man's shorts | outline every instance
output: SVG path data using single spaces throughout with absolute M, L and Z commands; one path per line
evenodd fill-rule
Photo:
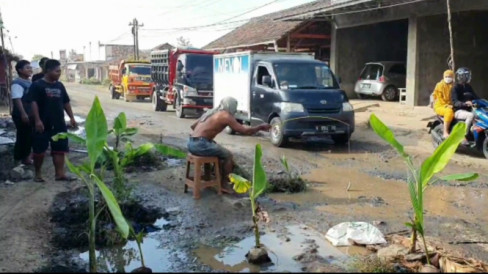
M 191 154 L 198 156 L 212 156 L 217 157 L 222 160 L 226 160 L 232 157 L 232 155 L 230 151 L 216 143 L 212 140 L 209 140 L 203 137 L 190 137 L 188 144 L 188 149 Z
M 34 132 L 33 141 L 32 139 L 33 153 L 36 154 L 44 154 L 50 143 L 51 150 L 51 154 L 63 154 L 69 152 L 68 139 L 60 139 L 57 141 L 52 140 L 52 137 L 61 131 L 49 130 L 42 132 L 44 133 Z

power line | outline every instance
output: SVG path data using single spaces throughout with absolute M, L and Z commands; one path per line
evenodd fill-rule
M 364 12 L 377 10 L 389 8 L 399 6 L 416 3 L 417 2 L 421 2 L 426 0 L 411 0 L 413 1 L 406 2 L 402 2 L 394 4 L 369 8 L 348 11 L 342 12 L 330 13 L 324 12 L 324 15 L 329 16 L 345 15 Z M 306 16 L 302 14 L 301 17 L 303 19 L 307 17 L 310 17 L 311 15 Z M 294 16 L 290 16 L 290 17 L 301 16 L 299 15 L 295 15 Z M 286 18 L 286 16 L 280 18 L 276 18 L 279 19 Z M 315 12 L 320 14 L 320 11 Z
M 129 35 L 129 33 L 127 32 L 125 32 L 121 34 L 115 38 L 108 41 L 107 43 L 109 43 L 120 39 L 124 36 Z
M 252 12 L 259 9 L 272 4 L 282 0 L 273 0 L 263 5 L 253 8 L 242 13 L 214 23 L 205 25 L 201 25 L 186 27 L 175 28 L 167 29 L 148 29 L 151 30 L 155 30 L 159 31 L 159 30 L 163 31 L 170 30 L 188 30 L 201 28 L 215 26 L 227 23 L 239 22 L 240 20 L 241 22 L 249 20 L 249 17 L 248 19 L 244 19 L 228 22 L 226 22 L 230 20 Z
M 197 3 L 192 6 L 188 7 L 190 5 L 187 4 L 189 3 L 174 7 L 161 13 L 156 15 L 157 16 L 159 16 L 167 14 L 173 12 L 173 11 L 178 9 L 185 8 L 187 8 L 187 9 L 185 9 L 185 12 L 189 10 L 188 9 L 193 9 L 200 6 L 202 4 L 208 1 L 206 0 L 204 0 Z
M 246 14 L 250 13 L 254 11 L 262 8 L 269 5 L 279 1 L 282 1 L 280 0 L 274 0 L 272 1 L 267 3 L 263 5 L 259 6 L 255 8 L 242 13 L 243 14 L 240 14 L 236 16 L 231 17 L 222 21 L 219 22 L 222 22 L 239 17 Z
M 223 25 L 237 23 L 247 21 L 250 19 L 243 19 L 239 20 L 226 22 L 220 22 L 204 25 L 195 26 L 187 27 L 174 28 L 160 29 L 147 29 L 145 30 L 152 31 L 170 31 L 197 30 L 197 29 L 206 28 L 210 27 Z

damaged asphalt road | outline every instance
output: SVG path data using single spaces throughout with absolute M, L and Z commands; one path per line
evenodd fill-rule
M 332 226 L 344 221 L 362 221 L 381 223 L 378 227 L 384 234 L 402 230 L 411 213 L 405 180 L 406 176 L 405 167 L 394 151 L 375 136 L 366 123 L 370 113 L 374 112 L 396 131 L 400 130 L 399 139 L 414 156 L 414 162 L 419 163 L 433 151 L 422 121 L 421 117 L 404 115 L 401 121 L 390 115 L 394 105 L 378 105 L 376 101 L 360 101 L 352 103 L 362 111 L 356 113 L 356 132 L 352 135 L 351 146 L 337 147 L 328 139 L 309 144 L 295 143 L 286 149 L 272 147 L 265 134 L 253 137 L 220 135 L 215 140 L 234 152 L 236 161 L 244 170 L 251 170 L 255 143 L 263 145 L 263 163 L 269 178 L 279 177 L 283 172 L 279 159 L 282 155 L 286 156 L 291 167 L 308 182 L 307 191 L 293 194 L 279 193 L 268 194 L 260 199 L 261 206 L 270 214 L 271 222 L 263 231 L 268 234 L 272 231 L 280 232 L 290 225 L 305 225 L 323 234 Z M 169 228 L 154 233 L 149 237 L 159 243 L 158 252 L 166 257 L 158 259 L 168 262 L 161 271 L 226 271 L 203 257 L 230 244 L 239 242 L 252 234 L 248 201 L 227 196 L 218 197 L 213 190 L 204 190 L 200 200 L 193 200 L 191 193 L 183 194 L 184 166 L 154 171 L 129 173 L 129 179 L 137 183 L 135 194 L 145 206 L 156 208 L 168 216 Z M 4 236 L 0 238 L 0 244 L 13 248 L 0 251 L 0 271 L 31 271 L 45 267 L 49 270 L 61 270 L 74 265 L 82 269 L 86 266 L 80 256 L 84 250 L 63 251 L 53 245 L 52 240 L 55 223 L 51 222 L 50 210 L 58 194 L 75 191 L 82 183 L 67 184 L 50 182 L 40 186 L 28 181 L 22 181 L 13 185 L 0 184 L 0 230 L 15 235 L 14 239 Z M 471 241 L 483 239 L 488 231 L 488 217 L 486 195 L 488 195 L 487 160 L 458 153 L 448 167 L 449 173 L 476 171 L 482 176 L 470 186 L 443 182 L 430 188 L 426 196 L 426 225 L 429 236 L 445 241 Z M 193 119 L 177 119 L 173 111 L 153 112 L 149 101 L 127 103 L 122 100 L 111 100 L 107 91 L 85 86 L 67 85 L 71 97 L 74 112 L 83 117 L 88 111 L 94 96 L 98 94 L 110 125 L 118 113 L 123 110 L 130 126 L 140 128 L 138 142 L 162 142 L 184 149 Z M 462 251 L 472 257 L 488 261 L 488 245 L 451 246 Z M 303 260 L 305 269 L 324 261 Z M 78 158 L 84 154 L 72 153 L 69 157 Z M 50 165 L 45 164 L 46 172 L 50 172 Z M 31 252 L 28 259 L 20 257 Z M 24 199 L 25 193 L 31 193 Z

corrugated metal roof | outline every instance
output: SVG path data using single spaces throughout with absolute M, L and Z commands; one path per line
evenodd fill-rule
M 324 17 L 333 15 L 348 14 L 365 12 L 376 9 L 389 8 L 391 7 L 422 2 L 431 1 L 433 0 L 353 0 L 349 1 L 344 1 L 334 2 L 327 6 L 315 9 L 303 10 L 294 14 L 282 16 L 275 19 L 288 21 L 301 20 L 299 21 L 311 19 L 319 15 Z
M 205 46 L 204 49 L 220 50 L 222 49 L 243 47 L 273 43 L 274 40 L 282 39 L 288 33 L 302 24 L 302 22 L 277 20 L 275 19 L 286 16 L 291 16 L 298 13 L 321 8 L 330 5 L 330 0 L 319 0 L 313 2 L 297 6 L 292 8 L 269 14 L 259 17 L 253 18 L 247 23 L 239 27 Z

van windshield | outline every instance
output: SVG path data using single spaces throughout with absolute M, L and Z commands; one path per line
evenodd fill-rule
M 378 64 L 370 64 L 366 65 L 361 74 L 360 78 L 363 80 L 377 80 L 382 76 L 383 72 L 383 66 Z
M 280 89 L 284 90 L 291 89 L 335 89 L 339 87 L 329 67 L 324 64 L 318 64 L 314 63 L 310 64 L 304 63 L 279 63 L 274 65 L 274 69 L 276 73 L 277 79 Z

